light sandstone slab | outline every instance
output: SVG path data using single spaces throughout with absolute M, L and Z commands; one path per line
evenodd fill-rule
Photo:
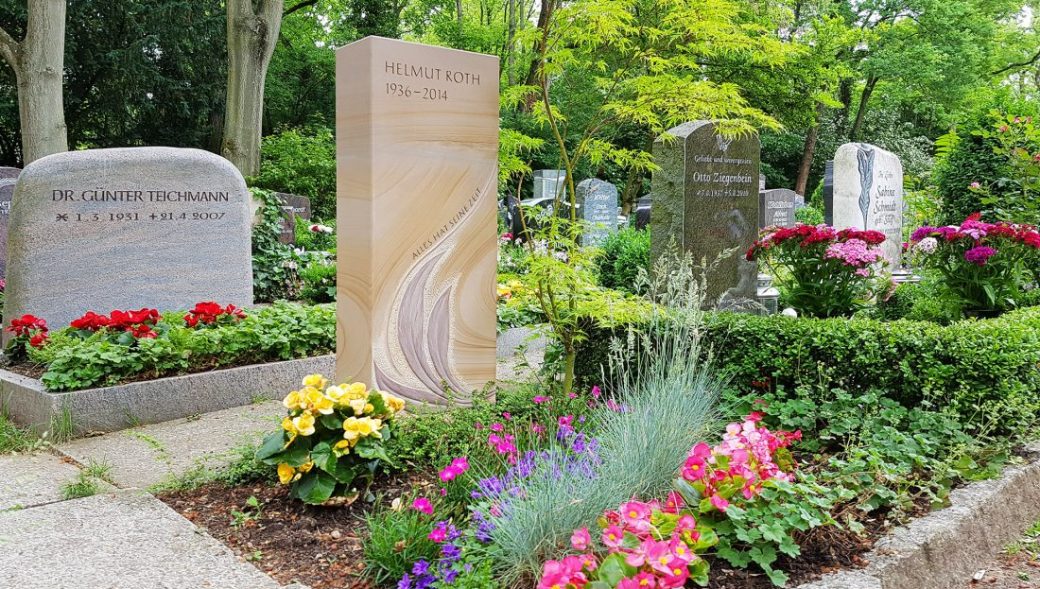
M 337 381 L 362 381 L 416 402 L 447 403 L 449 388 L 463 404 L 471 393 L 495 378 L 496 320 L 495 295 L 497 236 L 498 61 L 496 57 L 369 36 L 337 50 L 337 226 L 339 233 L 337 296 Z
M 231 550 L 200 530 L 157 499 L 145 493 L 122 491 L 0 514 L 0 586 L 23 589 L 255 589 L 279 589 L 279 584 L 233 554 Z
M 20 174 L 12 200 L 7 245 L 7 283 L 4 316 L 7 320 L 29 313 L 45 319 L 52 329 L 63 327 L 89 309 L 104 314 L 116 309 L 156 308 L 162 311 L 188 309 L 201 300 L 246 306 L 252 305 L 250 202 L 244 179 L 231 163 L 215 154 L 195 149 L 148 147 L 73 151 L 51 155 L 31 163 Z

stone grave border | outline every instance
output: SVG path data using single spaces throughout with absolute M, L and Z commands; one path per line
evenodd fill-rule
M 846 570 L 826 575 L 817 581 L 801 585 L 797 589 L 950 589 L 965 587 L 976 571 L 984 567 L 1006 544 L 1019 538 L 1031 524 L 1040 518 L 1040 443 L 1035 442 L 1027 447 L 1027 464 L 1007 468 L 999 478 L 972 483 L 951 492 L 949 506 L 912 521 L 884 536 L 865 557 L 868 563 L 863 569 Z
M 314 373 L 332 375 L 335 362 L 334 354 L 314 357 L 230 368 L 69 392 L 47 392 L 41 381 L 5 370 L 0 370 L 0 410 L 19 425 L 53 433 L 53 425 L 71 417 L 74 437 L 96 432 L 111 432 L 143 424 L 157 423 L 250 404 L 259 400 L 280 399 L 291 390 L 299 387 L 303 376 Z

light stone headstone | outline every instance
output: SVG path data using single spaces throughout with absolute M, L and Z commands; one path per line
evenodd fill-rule
M 829 205 L 825 208 L 830 214 L 826 221 L 838 229 L 851 227 L 876 230 L 885 234 L 887 239 L 881 246 L 885 256 L 893 267 L 899 267 L 901 254 L 903 207 L 903 170 L 898 156 L 873 145 L 858 143 L 851 143 L 840 146 L 835 154 L 833 170 L 833 191 Z
M 585 224 L 582 236 L 582 244 L 588 246 L 599 246 L 613 233 L 617 232 L 618 218 L 618 200 L 619 196 L 617 187 L 610 183 L 599 179 L 592 178 L 581 181 L 576 188 L 577 199 Z
M 796 207 L 797 193 L 789 189 L 780 188 L 761 191 L 759 197 L 759 229 L 771 226 L 788 227 L 795 225 L 795 217 L 794 212 Z
M 716 132 L 715 125 L 709 121 L 697 121 L 683 124 L 668 131 L 674 139 L 659 138 L 654 145 L 655 162 L 661 169 L 654 174 L 652 182 L 654 198 L 651 220 L 652 257 L 657 260 L 673 239 L 680 248 L 690 252 L 698 263 L 705 258 L 710 264 L 724 251 L 735 247 L 738 253 L 724 258 L 714 272 L 708 275 L 707 304 L 716 304 L 723 308 L 743 308 L 756 297 L 757 263 L 745 261 L 743 254 L 757 237 L 758 195 L 760 144 L 757 136 L 728 138 Z
M 7 291 L 4 316 L 6 320 L 29 313 L 44 318 L 52 329 L 63 327 L 89 309 L 100 313 L 146 307 L 167 311 L 186 309 L 203 300 L 248 307 L 253 304 L 251 259 L 250 197 L 241 174 L 229 161 L 207 151 L 161 147 L 145 147 L 72 151 L 47 156 L 28 165 L 20 174 L 12 203 L 8 237 Z
M 11 202 L 18 176 L 22 170 L 18 168 L 8 167 L 0 167 L 0 279 L 4 278 L 6 274 L 6 268 L 7 252 L 6 248 L 7 238 L 7 232 L 10 213 Z
M 567 197 L 562 191 L 562 186 L 566 178 L 566 170 L 544 169 L 534 171 L 533 199 L 548 198 L 555 198 L 559 195 L 563 198 Z
M 497 57 L 376 37 L 368 37 L 337 50 L 337 215 L 338 249 L 336 382 L 360 381 L 416 402 L 468 404 L 471 394 L 495 378 L 496 369 L 497 169 L 499 108 L 499 69 Z

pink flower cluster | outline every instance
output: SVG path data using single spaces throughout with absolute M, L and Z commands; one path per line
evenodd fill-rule
M 852 238 L 844 242 L 835 242 L 827 247 L 824 257 L 828 259 L 835 259 L 841 261 L 844 265 L 857 268 L 857 274 L 863 276 L 869 276 L 868 266 L 878 261 L 883 257 L 880 249 L 872 247 L 861 239 Z
M 497 454 L 505 456 L 509 465 L 515 465 L 518 459 L 518 450 L 515 444 L 515 437 L 511 434 L 506 434 L 500 435 L 497 433 L 491 433 L 488 437 L 488 444 Z
M 444 482 L 450 482 L 462 474 L 469 470 L 468 458 L 466 456 L 454 458 L 450 464 L 439 472 L 440 479 Z
M 632 501 L 624 503 L 615 511 L 606 511 L 601 519 L 605 526 L 599 538 L 608 551 L 601 562 L 594 553 L 586 553 L 544 563 L 539 589 L 552 589 L 560 587 L 583 588 L 596 579 L 596 572 L 600 564 L 610 558 L 620 558 L 629 568 L 629 574 L 616 585 L 617 589 L 633 589 L 652 587 L 667 589 L 683 587 L 690 576 L 690 566 L 700 559 L 692 547 L 700 538 L 695 518 L 689 514 L 680 512 L 684 502 L 674 491 L 665 503 Z M 588 551 L 593 543 L 589 530 L 583 528 L 575 531 L 571 538 L 571 548 L 580 551 Z M 664 528 L 670 531 L 666 534 L 661 532 Z
M 981 213 L 974 213 L 965 219 L 959 226 L 955 225 L 939 227 L 923 226 L 914 231 L 910 241 L 916 245 L 915 250 L 928 255 L 935 251 L 932 241 L 938 241 L 949 243 L 963 240 L 969 242 L 970 247 L 964 253 L 965 261 L 983 267 L 992 256 L 996 255 L 1000 250 L 994 247 L 1000 239 L 1016 242 L 1035 249 L 1040 249 L 1040 233 L 1033 226 L 1011 224 L 1006 222 L 990 223 L 981 221 Z
M 779 431 L 774 433 L 759 425 L 762 415 L 758 413 L 752 413 L 741 423 L 729 423 L 721 443 L 711 449 L 704 441 L 697 444 L 691 449 L 680 475 L 704 495 L 717 510 L 725 512 L 729 505 L 729 499 L 738 488 L 745 499 L 751 499 L 761 492 L 763 483 L 770 480 L 791 481 L 795 478 L 790 472 L 785 472 L 777 462 L 777 451 L 802 438 L 800 431 L 792 432 Z

